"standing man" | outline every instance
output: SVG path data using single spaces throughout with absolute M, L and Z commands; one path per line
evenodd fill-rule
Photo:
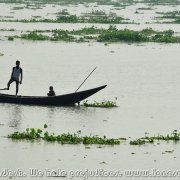
M 17 60 L 16 62 L 16 66 L 15 67 L 14 66 L 12 70 L 11 79 L 9 81 L 7 85 L 7 88 L 9 91 L 10 85 L 12 82 L 16 82 L 16 95 L 17 97 L 19 86 L 19 84 L 22 84 L 23 72 L 22 68 L 20 66 L 20 61 Z M 21 79 L 19 82 L 19 78 L 21 74 Z

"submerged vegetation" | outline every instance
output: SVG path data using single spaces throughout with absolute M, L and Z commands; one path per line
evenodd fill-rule
M 54 142 L 58 142 L 62 144 L 82 144 L 80 143 L 87 144 L 95 144 L 114 145 L 119 145 L 120 143 L 120 139 L 109 139 L 105 137 L 107 136 L 102 137 L 94 136 L 80 136 L 81 132 L 82 131 L 78 131 L 76 135 L 75 133 L 73 134 L 67 133 L 66 135 L 65 133 L 58 135 L 53 134 L 55 133 L 50 134 L 47 130 L 46 132 L 45 130 L 47 127 L 46 123 L 44 126 L 44 131 L 41 129 L 27 128 L 25 132 L 15 132 L 7 137 L 16 140 L 35 140 L 42 139 L 45 141 Z
M 21 34 L 20 36 L 14 36 L 14 38 L 19 38 L 29 40 L 45 40 L 58 41 L 79 42 L 85 42 L 94 41 L 107 43 L 120 42 L 133 42 L 137 43 L 144 42 L 150 42 L 171 43 L 180 43 L 180 36 L 175 36 L 175 35 L 174 31 L 170 30 L 164 31 L 156 31 L 150 28 L 144 29 L 140 31 L 128 30 L 130 29 L 118 30 L 115 26 L 111 26 L 107 29 L 100 28 L 100 29 L 93 26 L 89 28 L 85 28 L 78 30 L 74 30 L 70 31 L 66 30 L 51 30 L 53 31 L 47 30 L 41 30 L 31 31 L 25 34 Z
M 108 108 L 117 107 L 116 102 L 112 101 L 104 101 L 99 103 L 99 102 L 94 101 L 94 103 L 88 103 L 87 99 L 86 101 L 83 102 L 83 105 L 87 107 L 95 107 Z

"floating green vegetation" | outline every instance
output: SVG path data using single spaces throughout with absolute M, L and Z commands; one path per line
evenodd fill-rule
M 44 9 L 42 8 L 44 7 L 39 4 L 32 4 L 28 3 L 25 7 L 27 9 L 37 10 L 38 9 Z
M 45 35 L 36 33 L 37 32 L 29 32 L 31 33 L 21 35 L 22 40 L 23 39 L 30 40 L 49 40 L 49 37 Z
M 34 18 L 43 18 L 40 16 L 31 16 Z
M 3 22 L 14 22 L 31 23 L 37 23 L 41 22 L 52 23 L 91 23 L 108 24 L 135 24 L 135 22 L 125 21 L 130 19 L 125 19 L 122 17 L 118 16 L 114 13 L 107 14 L 101 15 L 100 13 L 100 15 L 96 12 L 98 14 L 86 14 L 81 16 L 73 15 L 69 14 L 66 10 L 59 11 L 61 12 L 56 13 L 57 15 L 56 19 L 52 19 L 34 18 L 34 17 L 31 19 L 1 19 L 0 21 Z
M 4 16 L 1 18 L 15 18 L 12 16 Z
M 84 22 L 89 23 L 96 23 L 111 24 L 116 24 L 131 23 L 135 23 L 133 22 L 128 22 L 124 20 L 128 20 L 130 19 L 125 19 L 122 17 L 117 16 L 117 14 L 113 12 L 111 12 L 108 14 L 106 14 L 104 10 L 92 10 L 91 12 L 87 13 L 83 13 L 82 20 L 83 18 Z
M 33 1 L 29 0 L 0 0 L 1 3 L 20 3 L 29 4 L 30 2 L 36 4 L 52 4 L 67 5 L 71 4 L 74 5 L 83 4 L 96 3 L 98 5 L 111 5 L 117 7 L 115 6 L 120 7 L 125 7 L 132 4 L 134 0 L 115 0 L 117 1 L 111 0 L 31 0 Z
M 80 37 L 79 39 L 71 35 L 69 35 L 69 33 L 67 31 L 63 30 L 57 30 L 49 31 L 51 30 L 43 31 L 40 30 L 38 31 L 39 30 L 35 31 L 29 32 L 25 34 L 21 34 L 21 36 L 13 36 L 13 37 L 14 38 L 18 38 L 27 40 L 31 40 L 35 41 L 36 40 L 43 41 L 47 40 L 52 41 L 57 41 L 74 42 L 78 42 L 80 41 Z M 52 33 L 51 36 L 45 35 L 42 33 L 45 32 Z M 12 37 L 12 36 L 9 36 L 8 39 Z M 84 39 L 83 40 L 84 42 Z
M 79 17 L 75 15 L 64 15 L 60 14 L 58 15 L 56 20 L 51 20 L 54 21 L 56 23 L 83 23 L 84 22 L 83 19 L 82 19 Z
M 67 9 L 64 9 L 62 10 L 55 14 L 60 15 L 70 15 L 70 14 Z
M 134 22 L 124 21 L 124 18 L 116 16 L 108 16 L 104 17 L 96 16 L 87 18 L 82 16 L 79 17 L 75 15 L 71 15 L 67 16 L 59 15 L 56 20 L 52 19 L 36 19 L 34 18 L 29 20 L 27 19 L 20 19 L 22 20 L 17 19 L 13 20 L 9 19 L 1 19 L 0 22 L 14 22 L 31 23 L 41 23 L 39 22 L 48 23 L 83 23 L 106 24 L 138 24 Z
M 11 9 L 12 10 L 21 10 L 25 8 L 21 6 L 20 6 L 16 6 Z
M 120 143 L 120 139 L 109 139 L 105 137 L 107 136 L 102 137 L 94 136 L 83 136 L 85 137 L 80 136 L 81 132 L 82 131 L 78 131 L 77 134 L 73 134 L 67 133 L 68 134 L 55 135 L 54 133 L 50 134 L 49 132 L 45 130 L 48 126 L 45 124 L 43 129 L 27 128 L 25 132 L 15 132 L 7 137 L 16 140 L 35 140 L 42 139 L 45 141 L 54 142 L 58 142 L 62 144 L 82 144 L 80 143 L 87 144 L 94 144 L 113 145 L 119 145 Z
M 105 11 L 103 10 L 96 10 L 92 9 L 92 11 L 88 13 L 84 13 L 84 15 L 97 15 L 102 16 L 106 15 Z
M 180 4 L 180 1 L 178 0 L 143 0 L 138 2 L 142 3 L 146 3 L 150 5 L 176 5 Z
M 137 10 L 153 10 L 153 8 L 151 7 L 144 7 L 140 8 L 137 8 Z
M 95 13 L 91 15 L 87 17 L 87 16 L 82 17 L 83 21 L 86 23 L 93 23 L 108 24 L 134 24 L 134 22 L 129 22 L 124 20 L 128 20 L 129 19 L 125 19 L 122 17 L 118 16 L 114 13 L 107 14 L 101 15 L 103 14 L 98 15 L 100 14 L 95 14 Z M 98 13 L 100 12 L 95 12 Z
M 166 23 L 179 24 L 180 22 L 180 11 L 172 11 L 170 12 L 157 12 L 155 13 L 159 14 L 163 16 L 157 17 L 155 18 L 159 20 L 169 19 L 172 21 L 164 21 L 160 23 Z
M 15 29 L 0 29 L 0 31 L 15 31 Z
M 141 1 L 137 0 L 0 0 L 0 3 L 22 3 L 26 4 L 33 3 L 38 5 L 41 4 L 50 4 L 67 5 L 71 4 L 74 5 L 83 4 L 87 6 L 87 4 L 92 3 L 96 3 L 96 5 L 110 5 L 116 7 L 123 7 L 125 8 L 127 6 L 134 5 L 132 4 L 144 3 L 152 5 L 176 5 L 180 4 L 179 0 L 139 0 Z
M 142 145 L 148 143 L 154 143 L 154 140 L 149 138 L 150 139 L 139 138 L 141 139 L 135 139 L 137 140 L 130 141 L 130 145 Z
M 177 132 L 177 130 L 174 130 L 172 134 L 171 132 L 170 136 L 169 134 L 165 136 L 161 135 L 154 136 L 150 137 L 146 136 L 132 141 L 130 141 L 130 145 L 142 145 L 148 143 L 153 143 L 156 141 L 154 140 L 171 141 L 177 142 L 175 141 L 180 141 L 180 133 Z
M 14 37 L 10 36 L 8 38 L 9 41 L 13 41 L 14 39 Z
M 107 29 L 100 28 L 94 27 L 96 26 L 93 26 L 89 27 L 87 29 L 87 27 L 77 30 L 70 31 L 70 33 L 77 35 L 91 35 L 100 34 L 107 31 Z M 110 28 L 113 26 L 108 27 Z
M 59 41 L 74 42 L 79 40 L 75 37 L 69 34 L 68 31 L 62 30 L 54 30 L 53 33 L 53 37 L 50 39 L 53 41 Z
M 116 28 L 112 28 L 107 31 L 103 33 L 98 36 L 98 41 L 101 42 L 123 42 L 121 41 L 128 42 L 156 42 L 175 43 L 180 43 L 180 37 L 178 36 L 174 36 L 174 31 L 170 30 L 161 32 L 152 30 L 151 28 L 145 29 L 141 31 L 136 31 L 127 29 L 121 30 L 117 30 Z
M 180 16 L 180 11 L 176 11 L 178 10 L 174 11 L 164 12 L 155 12 L 158 14 L 164 15 L 165 18 L 173 18 L 179 16 Z
M 136 31 L 127 29 L 122 30 L 112 29 L 103 33 L 98 36 L 98 41 L 101 42 L 124 42 L 122 41 L 127 42 L 147 42 L 149 40 L 148 36 L 145 35 L 141 32 Z
M 109 145 L 118 145 L 120 144 L 120 140 L 126 141 L 128 139 L 124 138 L 116 138 L 118 139 L 110 138 L 105 137 L 107 136 L 100 137 L 96 135 L 97 136 L 81 136 L 81 130 L 76 133 L 72 134 L 68 133 L 64 133 L 59 135 L 55 135 L 54 133 L 49 133 L 46 129 L 49 127 L 45 124 L 43 129 L 27 128 L 26 131 L 22 132 L 15 132 L 12 134 L 8 135 L 8 139 L 9 138 L 16 140 L 39 140 L 41 139 L 45 141 L 52 142 L 58 142 L 62 144 L 83 144 L 88 145 L 92 144 Z M 149 136 L 145 135 L 145 137 L 140 138 L 133 140 L 132 140 L 128 143 L 131 145 L 137 145 L 154 144 L 156 140 L 157 141 L 167 141 L 179 142 L 180 140 L 180 132 L 179 134 L 175 129 L 172 133 L 165 136 L 161 135 L 153 136 Z
M 16 39 L 16 37 L 29 40 L 46 40 L 57 41 L 78 42 L 85 42 L 94 41 L 106 43 L 123 42 L 130 42 L 134 43 L 145 42 L 150 42 L 171 43 L 180 43 L 180 37 L 175 35 L 174 31 L 170 30 L 166 31 L 156 31 L 150 28 L 144 29 L 140 31 L 128 30 L 130 29 L 118 30 L 115 26 L 111 26 L 107 29 L 100 28 L 100 29 L 97 28 L 93 26 L 89 28 L 85 28 L 78 30 L 74 30 L 70 31 L 66 30 L 56 30 L 48 31 L 50 30 L 45 31 L 41 31 L 43 30 L 28 32 L 27 34 L 23 34 L 20 36 L 14 36 Z M 49 33 L 49 35 L 46 34 Z
M 88 100 L 87 100 L 83 102 L 83 105 L 87 107 L 95 107 L 108 108 L 117 107 L 116 102 L 114 101 L 108 101 L 98 102 L 94 101 L 94 103 L 88 103 Z
M 83 144 L 99 144 L 112 145 L 116 145 L 120 144 L 120 140 L 118 139 L 107 139 L 105 135 L 102 139 L 102 137 L 93 136 L 93 137 L 86 136 L 84 137 L 83 138 Z
M 0 52 L 0 56 L 4 56 L 4 54 Z

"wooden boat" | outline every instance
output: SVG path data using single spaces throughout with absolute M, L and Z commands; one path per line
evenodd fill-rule
M 4 94 L 0 94 L 0 103 L 8 103 L 19 104 L 32 105 L 36 105 L 55 106 L 61 106 L 72 105 L 81 101 L 87 98 L 101 90 L 105 88 L 108 85 L 104 85 L 99 87 L 83 91 L 73 93 L 62 95 L 55 96 L 51 97 L 45 96 L 17 96 Z

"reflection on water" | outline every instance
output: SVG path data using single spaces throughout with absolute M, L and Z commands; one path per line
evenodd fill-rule
M 50 107 L 46 109 L 48 110 L 47 111 L 49 119 L 53 119 L 55 111 L 56 111 L 56 108 L 54 107 Z
M 53 119 L 54 118 L 56 113 L 67 114 L 74 114 L 85 115 L 93 113 L 96 111 L 96 108 L 88 108 L 84 106 L 74 106 L 56 107 L 51 106 L 49 107 L 36 106 L 36 108 L 43 108 L 43 110 L 47 112 L 47 116 L 49 119 Z
M 0 122 L 1 123 L 7 124 L 8 127 L 17 129 L 21 131 L 26 129 L 28 127 L 39 128 L 43 128 L 44 123 L 48 124 L 49 128 L 54 128 L 58 130 L 60 127 L 65 130 L 64 126 L 68 124 L 68 130 L 75 122 L 74 126 L 75 128 L 76 125 L 78 130 L 80 125 L 81 127 L 85 120 L 92 124 L 92 120 L 96 119 L 96 117 L 99 113 L 97 109 L 95 108 L 89 108 L 82 106 L 69 106 L 65 107 L 41 106 L 21 105 L 9 104 L 0 104 L 1 118 L 2 122 Z M 70 121 L 73 120 L 73 123 Z M 57 127 L 57 123 L 59 124 Z
M 9 113 L 8 112 L 9 117 L 8 120 L 9 118 L 8 124 L 10 127 L 14 127 L 18 129 L 21 123 L 22 123 L 22 119 L 23 113 L 22 115 L 23 110 L 23 106 L 19 105 L 8 105 L 8 109 Z
M 88 108 L 81 106 L 67 106 L 65 107 L 36 107 L 36 110 L 39 109 L 39 112 L 42 111 L 44 112 L 45 118 L 47 121 L 47 122 L 51 127 L 56 126 L 56 121 L 59 121 L 59 123 L 62 123 L 62 121 L 70 121 L 68 120 L 73 118 L 76 122 L 77 122 L 86 118 L 84 117 L 88 117 L 86 116 L 92 117 L 96 110 L 97 109 L 92 108 Z

